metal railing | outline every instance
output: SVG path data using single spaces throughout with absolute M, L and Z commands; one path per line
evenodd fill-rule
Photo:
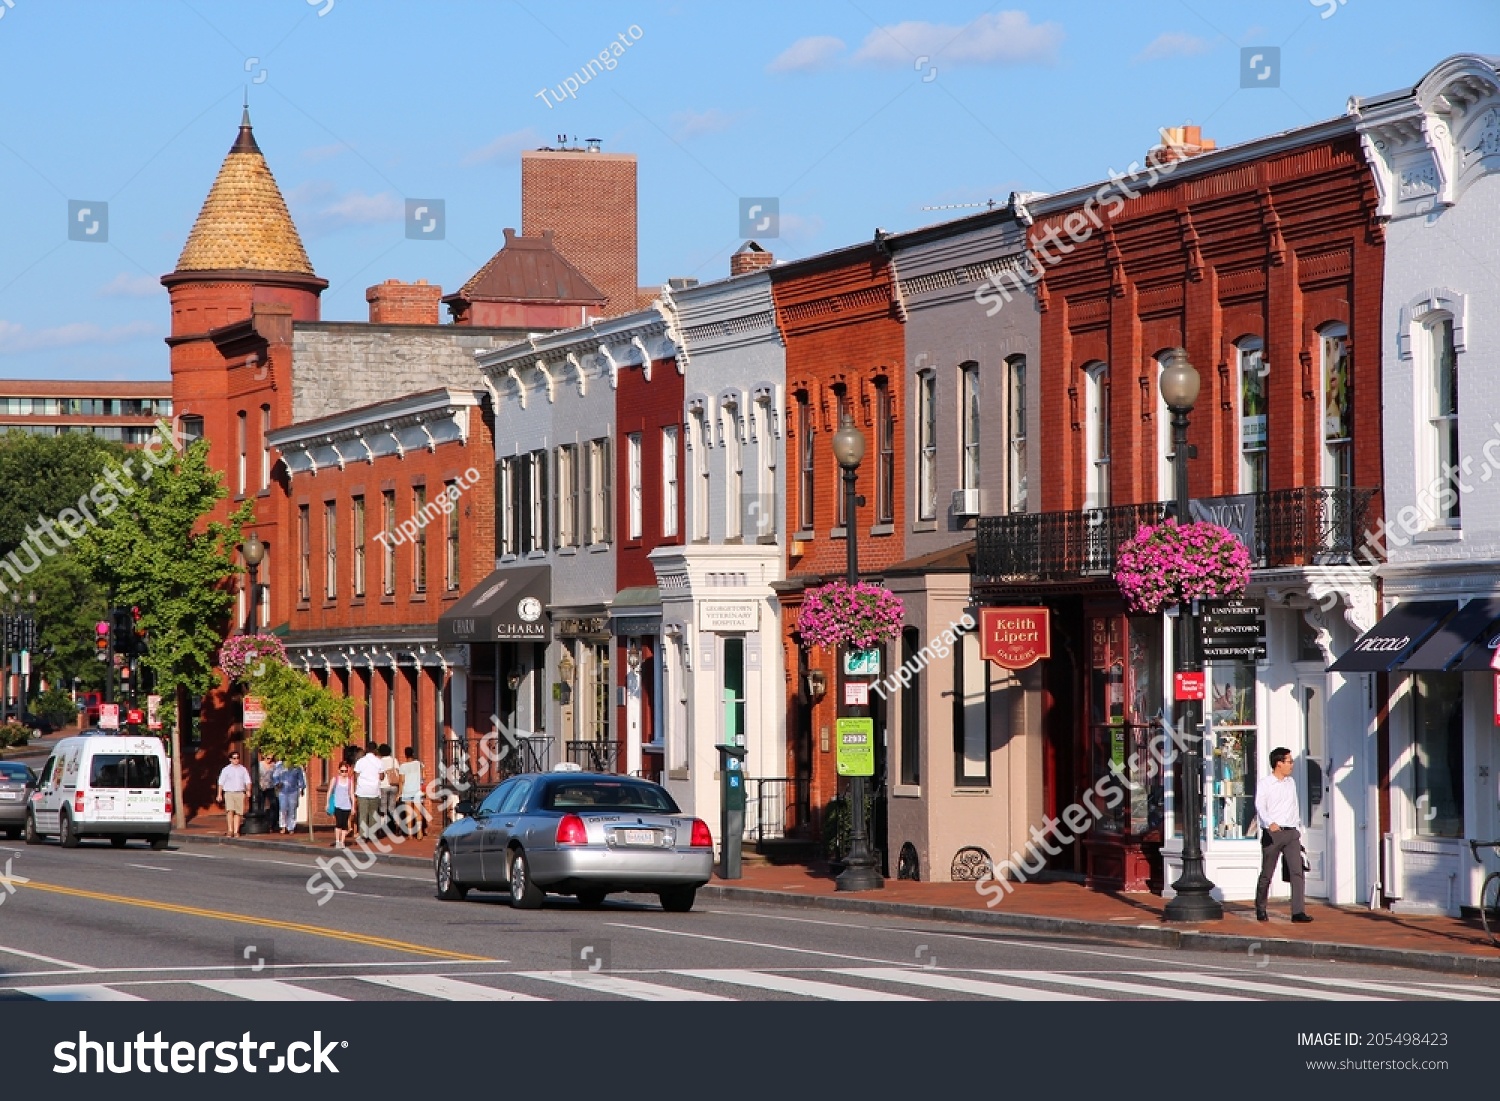
M 613 741 L 591 740 L 571 740 L 566 743 L 567 758 L 569 762 L 579 765 L 587 771 L 602 773 L 620 773 L 619 744 Z
M 1175 511 L 1167 501 L 1066 512 L 1026 513 L 978 518 L 975 575 L 979 581 L 1044 580 L 1108 576 L 1113 573 L 1118 548 L 1143 525 L 1161 522 Z M 1212 511 L 1221 507 L 1253 516 L 1252 565 L 1258 568 L 1351 563 L 1363 533 L 1364 517 L 1375 490 L 1370 488 L 1299 487 L 1262 493 L 1194 499 Z
M 757 842 L 792 837 L 812 838 L 816 832 L 810 805 L 811 778 L 806 777 L 746 778 L 746 798 L 744 840 Z

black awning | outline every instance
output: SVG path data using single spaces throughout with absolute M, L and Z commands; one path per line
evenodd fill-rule
M 477 642 L 510 641 L 547 641 L 552 635 L 545 609 L 550 600 L 550 566 L 498 568 L 438 619 L 438 645 Z
M 1492 603 L 1497 606 L 1495 618 L 1474 634 L 1470 644 L 1457 661 L 1450 666 L 1450 671 L 1459 672 L 1481 671 L 1486 672 L 1496 671 L 1492 662 L 1500 648 L 1500 598 L 1487 598 L 1485 603 Z
M 1482 664 L 1474 668 L 1489 669 L 1493 651 L 1488 644 L 1493 632 L 1488 630 L 1500 617 L 1500 598 L 1489 597 L 1470 600 L 1425 643 L 1400 665 L 1402 670 L 1415 672 L 1424 671 L 1437 672 L 1450 670 L 1460 656 L 1468 657 L 1465 651 L 1472 643 L 1478 645 L 1482 653 L 1475 656 Z
M 1431 636 L 1457 607 L 1455 600 L 1435 601 L 1405 601 L 1400 603 L 1357 641 L 1351 648 L 1329 667 L 1332 672 L 1349 673 L 1390 672 L 1409 654 Z

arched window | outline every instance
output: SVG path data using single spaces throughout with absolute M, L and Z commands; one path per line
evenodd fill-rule
M 1398 342 L 1401 358 L 1412 360 L 1416 435 L 1413 471 L 1416 481 L 1416 506 L 1430 528 L 1460 528 L 1463 479 L 1459 471 L 1459 356 L 1465 349 L 1465 296 L 1443 289 L 1434 289 L 1403 308 Z
M 1239 475 L 1239 492 L 1249 494 L 1266 492 L 1269 488 L 1268 465 L 1268 373 L 1263 342 L 1259 337 L 1246 336 L 1235 343 L 1238 421 Z
M 1084 368 L 1086 381 L 1085 428 L 1086 467 L 1085 508 L 1094 509 L 1108 508 L 1110 501 L 1110 429 L 1108 365 L 1094 362 Z
M 1340 322 L 1323 326 L 1319 331 L 1323 403 L 1322 430 L 1322 482 L 1327 487 L 1347 488 L 1352 486 L 1352 452 L 1353 436 L 1352 375 L 1348 346 L 1348 328 Z
M 1028 506 L 1027 401 L 1027 363 L 1025 355 L 1013 355 L 1006 359 L 1007 391 L 1008 493 L 1009 512 L 1025 512 Z

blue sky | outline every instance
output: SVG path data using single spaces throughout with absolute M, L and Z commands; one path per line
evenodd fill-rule
M 922 208 L 1005 199 L 1012 190 L 1053 191 L 1095 180 L 1142 157 L 1160 126 L 1197 123 L 1220 147 L 1344 113 L 1347 98 L 1412 86 L 1441 58 L 1460 51 L 1500 54 L 1500 8 L 1491 0 L 1450 0 L 1430 19 L 1398 0 L 1039 0 L 1024 7 L 941 0 L 554 3 L 467 0 L 0 0 L 0 377 L 167 379 L 168 299 L 157 278 L 171 269 L 234 134 L 247 87 L 258 140 L 288 200 L 315 268 L 331 284 L 322 301 L 325 320 L 364 320 L 364 288 L 386 278 L 425 279 L 455 290 L 501 245 L 505 226 L 519 227 L 519 150 L 587 136 L 639 157 L 641 283 L 653 286 L 672 276 L 721 277 L 740 241 L 740 199 L 778 197 L 781 234 L 761 241 L 781 258 L 796 258 L 963 213 Z M 444 241 L 405 239 L 404 199 L 443 198 L 447 216 Z M 69 240 L 69 202 L 108 203 L 108 240 Z M 1279 48 L 1279 67 L 1263 86 L 1241 87 L 1242 47 Z M 558 86 L 617 41 L 616 65 L 558 101 Z

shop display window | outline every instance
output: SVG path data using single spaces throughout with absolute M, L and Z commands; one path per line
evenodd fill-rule
M 1102 813 L 1094 830 L 1099 833 L 1138 838 L 1160 837 L 1163 817 L 1163 776 L 1149 745 L 1160 732 L 1163 709 L 1162 621 L 1156 617 L 1099 616 L 1090 618 L 1090 640 L 1088 784 L 1101 796 L 1094 803 Z
M 1210 839 L 1235 840 L 1250 837 L 1255 815 L 1257 768 L 1257 670 L 1254 662 L 1227 662 L 1208 665 L 1208 701 L 1204 739 L 1207 808 L 1206 835 Z

